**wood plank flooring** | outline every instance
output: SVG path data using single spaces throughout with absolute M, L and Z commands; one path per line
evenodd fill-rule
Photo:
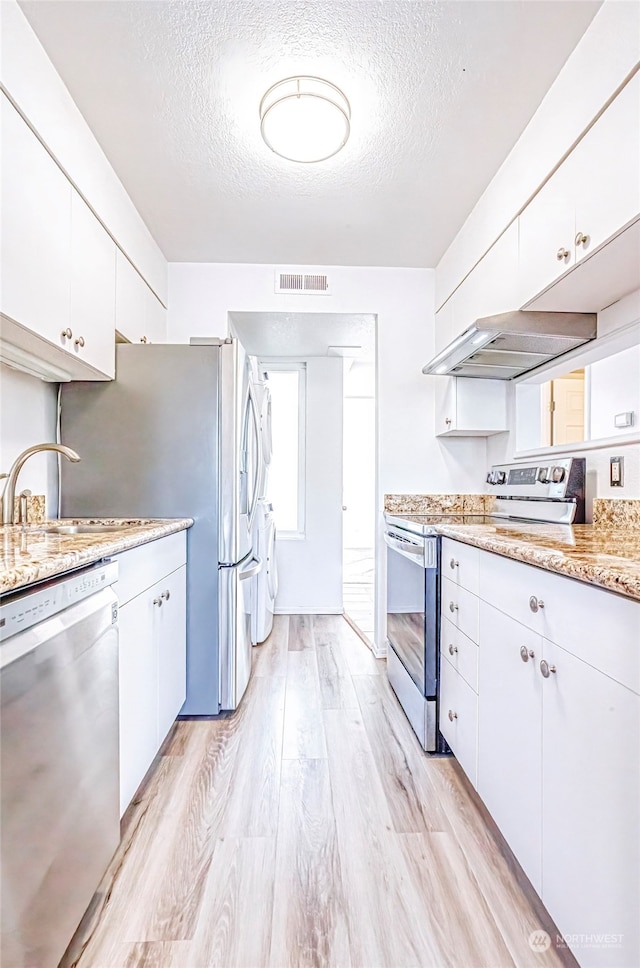
M 532 952 L 527 939 L 540 927 L 555 937 L 555 927 L 454 759 L 424 755 L 388 684 L 384 667 L 340 616 L 277 616 L 268 642 L 254 650 L 254 675 L 237 713 L 215 720 L 177 723 L 123 821 L 123 840 L 60 968 L 423 968 L 553 968 L 577 965 L 566 949 Z

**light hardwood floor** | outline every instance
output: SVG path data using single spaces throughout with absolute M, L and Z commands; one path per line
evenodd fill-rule
M 548 968 L 577 964 L 564 949 L 533 953 L 527 939 L 540 927 L 555 938 L 555 928 L 454 759 L 424 755 L 387 682 L 384 667 L 340 616 L 277 616 L 270 640 L 254 651 L 253 676 L 238 713 L 213 721 L 183 721 L 175 726 L 123 822 L 123 841 L 61 965 L 82 968 L 307 968 L 355 968 L 433 966 L 437 968 Z

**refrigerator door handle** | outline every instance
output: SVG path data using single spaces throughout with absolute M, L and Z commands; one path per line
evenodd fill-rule
M 257 556 L 252 556 L 248 565 L 240 571 L 239 576 L 240 581 L 248 580 L 261 572 L 263 566 L 263 562 L 261 558 Z
M 254 486 L 251 506 L 249 510 L 248 526 L 250 532 L 252 530 L 260 494 L 260 488 L 262 473 L 263 454 L 261 428 L 260 427 L 260 416 L 258 410 L 258 406 L 253 385 L 250 380 L 249 385 L 249 400 L 254 423 L 257 443 L 257 458 L 255 472 Z

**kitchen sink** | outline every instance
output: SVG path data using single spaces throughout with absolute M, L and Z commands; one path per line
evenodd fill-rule
M 124 525 L 90 524 L 80 524 L 78 525 L 61 525 L 51 526 L 41 529 L 48 533 L 64 535 L 85 534 L 96 534 L 121 531 Z

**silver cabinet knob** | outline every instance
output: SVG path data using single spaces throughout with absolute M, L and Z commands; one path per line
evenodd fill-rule
M 583 246 L 587 244 L 589 240 L 589 236 L 582 233 L 583 232 L 578 232 L 575 238 L 575 245 L 578 246 L 583 245 Z
M 535 613 L 540 609 L 544 609 L 544 602 L 535 596 L 531 596 L 529 600 L 529 606 L 531 611 Z
M 148 336 L 142 336 L 139 341 L 140 343 L 147 344 L 149 341 L 147 337 Z
M 458 610 L 458 605 L 451 601 L 449 604 L 449 608 L 452 613 L 453 613 Z
M 569 250 L 563 247 L 560 247 L 556 254 L 557 261 L 561 262 L 565 261 L 569 258 L 570 254 Z
M 170 598 L 170 590 L 165 590 L 167 591 L 162 592 L 160 596 L 160 598 L 166 600 L 167 602 Z
M 73 335 L 72 330 L 68 327 L 61 332 L 61 336 L 62 340 L 71 339 Z
M 459 566 L 459 562 L 453 558 L 450 561 L 450 569 L 454 569 Z
M 523 662 L 528 662 L 530 658 L 534 658 L 535 654 L 533 650 L 528 650 L 524 645 L 520 649 L 520 655 Z
M 76 338 L 74 342 L 74 346 L 81 348 L 85 346 L 85 342 L 84 337 L 80 336 L 81 337 Z
M 555 665 L 551 665 L 544 659 L 540 661 L 540 669 L 541 673 L 544 678 L 549 678 L 551 673 L 556 673 L 556 669 Z
M 452 722 L 458 718 L 458 714 L 450 709 L 448 712 L 448 719 Z
M 448 647 L 449 654 L 452 656 L 459 651 L 458 650 L 458 649 L 451 644 Z
M 451 425 L 452 421 L 453 420 L 449 417 L 446 417 L 445 419 L 445 423 L 447 426 Z
M 153 601 L 153 605 L 155 606 L 162 607 L 163 602 L 162 597 L 161 595 L 159 598 L 155 598 Z

